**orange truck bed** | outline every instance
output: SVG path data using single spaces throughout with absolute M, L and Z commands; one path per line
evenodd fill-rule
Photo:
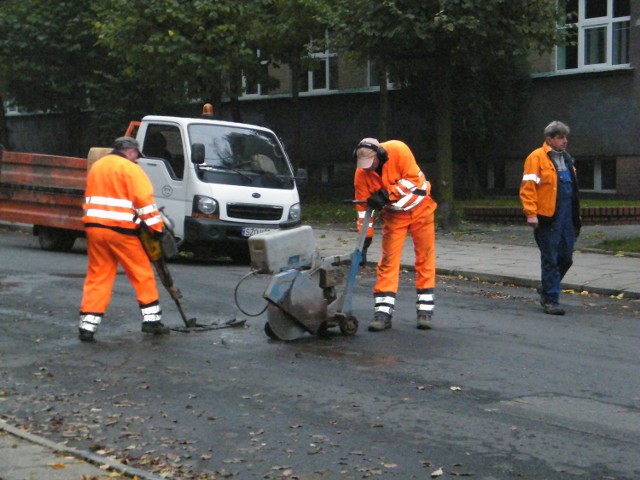
M 83 213 L 82 207 L 86 181 L 87 159 L 28 153 L 21 153 L 4 151 L 0 159 L 0 220 L 71 230 L 83 231 L 82 217 Z

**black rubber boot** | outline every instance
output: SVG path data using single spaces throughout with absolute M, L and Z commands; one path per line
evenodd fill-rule
M 94 336 L 94 332 L 80 328 L 79 329 L 79 339 L 84 342 L 93 342 L 95 341 Z
M 165 335 L 170 333 L 170 328 L 166 326 L 160 321 L 149 321 L 144 323 L 143 321 L 141 331 L 144 333 L 148 333 L 156 335 Z
M 385 330 L 390 329 L 392 325 L 391 318 L 385 315 L 375 315 L 373 321 L 369 324 L 368 330 L 372 332 L 377 332 Z
M 427 330 L 432 328 L 432 315 L 428 314 L 421 314 L 417 316 L 417 329 L 423 330 Z

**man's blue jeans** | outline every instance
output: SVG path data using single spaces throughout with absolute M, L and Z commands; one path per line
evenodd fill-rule
M 540 224 L 534 231 L 534 236 L 541 255 L 541 276 L 542 286 L 541 299 L 546 302 L 558 303 L 561 289 L 561 281 L 573 263 L 573 252 L 575 241 L 575 233 L 570 214 L 568 215 L 561 215 L 554 222 L 547 224 Z

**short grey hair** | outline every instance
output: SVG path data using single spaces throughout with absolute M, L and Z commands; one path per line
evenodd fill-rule
M 565 123 L 558 121 L 553 121 L 545 128 L 544 132 L 545 138 L 550 137 L 554 137 L 558 135 L 562 135 L 566 136 L 570 134 L 570 129 Z
M 123 150 L 129 148 L 137 149 L 139 152 L 140 148 L 138 141 L 134 138 L 127 136 L 117 138 L 114 142 L 114 149 L 119 150 Z

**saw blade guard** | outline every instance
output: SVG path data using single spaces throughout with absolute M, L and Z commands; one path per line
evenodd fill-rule
M 323 291 L 311 277 L 303 271 L 295 270 L 291 270 L 274 275 L 263 296 L 272 304 L 290 316 L 292 322 L 296 322 L 310 333 L 316 335 L 327 318 L 327 303 Z

